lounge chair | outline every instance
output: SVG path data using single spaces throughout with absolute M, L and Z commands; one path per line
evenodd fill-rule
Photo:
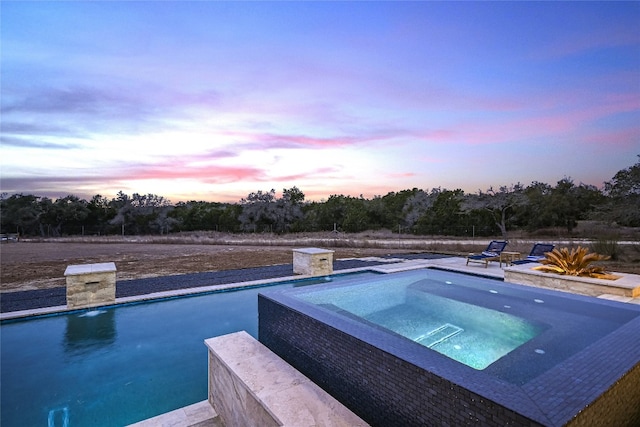
M 529 255 L 525 258 L 521 260 L 513 261 L 512 264 L 516 265 L 529 263 L 540 262 L 540 260 L 545 258 L 545 253 L 550 252 L 556 247 L 552 244 L 540 243 L 535 243 Z
M 485 263 L 485 268 L 487 268 L 489 261 L 498 261 L 500 258 L 500 253 L 504 250 L 507 245 L 507 241 L 497 241 L 493 240 L 482 253 L 478 254 L 471 254 L 467 256 L 466 266 L 471 262 Z

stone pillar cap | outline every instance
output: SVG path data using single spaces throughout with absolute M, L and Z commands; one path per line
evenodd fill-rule
M 101 273 L 116 272 L 116 267 L 114 262 L 109 262 L 107 263 L 86 264 L 76 265 L 68 265 L 65 271 L 64 275 L 66 276 L 87 274 L 96 273 Z
M 313 248 L 303 248 L 293 249 L 294 252 L 298 252 L 308 254 L 332 253 L 335 251 L 326 249 L 319 248 L 315 248 L 311 247 Z

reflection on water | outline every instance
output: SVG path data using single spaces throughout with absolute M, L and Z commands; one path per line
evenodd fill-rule
M 67 419 L 70 427 L 102 427 L 123 426 L 207 399 L 207 352 L 203 342 L 208 338 L 244 330 L 257 338 L 258 328 L 257 294 L 265 289 L 257 287 L 239 290 L 99 309 L 2 323 L 0 330 L 1 363 L 0 426 L 47 426 L 49 420 L 57 427 L 64 426 Z M 269 289 L 290 288 L 292 283 L 278 284 Z
M 65 350 L 72 353 L 92 351 L 113 344 L 117 336 L 115 324 L 115 310 L 112 309 L 108 310 L 96 310 L 84 312 L 76 315 L 67 316 L 67 323 L 64 341 Z

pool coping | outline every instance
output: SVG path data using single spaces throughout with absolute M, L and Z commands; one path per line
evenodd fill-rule
M 205 426 L 222 426 L 221 422 L 219 422 L 218 415 L 208 401 L 204 400 L 169 412 L 128 425 L 127 427 L 146 427 L 169 426 L 174 427 Z
M 208 396 L 209 402 L 222 421 L 231 426 L 285 426 L 292 427 L 303 426 L 364 427 L 368 425 L 348 408 L 245 331 L 236 332 L 207 339 L 203 342 L 208 350 L 209 361 L 208 378 L 209 385 Z
M 633 298 L 640 297 L 640 276 L 634 274 L 620 273 L 619 272 L 613 273 L 617 278 L 613 280 L 599 278 L 580 276 L 563 275 L 536 270 L 536 264 L 524 264 L 522 265 L 516 265 L 505 268 L 504 280 L 513 283 L 559 290 L 570 291 L 574 289 L 582 291 L 582 293 L 593 296 L 606 292 L 616 295 Z
M 384 264 L 337 270 L 333 274 L 344 274 L 369 271 L 385 274 L 424 268 L 435 268 L 455 272 L 500 280 L 504 280 L 504 269 L 492 264 L 487 268 L 479 268 L 475 266 L 465 266 L 463 257 L 453 257 L 430 259 L 415 259 L 393 258 L 364 257 L 354 259 L 384 261 Z M 310 275 L 295 275 L 272 278 L 216 285 L 187 288 L 116 298 L 115 303 L 101 306 L 105 307 L 178 297 L 194 296 L 200 294 L 251 286 L 260 286 L 283 281 L 308 279 L 314 277 Z M 66 312 L 91 310 L 98 307 L 78 309 L 71 309 L 65 305 L 22 310 L 0 313 L 0 321 L 11 320 L 36 316 L 60 314 Z M 627 303 L 640 304 L 640 297 L 632 298 L 624 298 L 614 295 L 605 294 L 598 297 Z
M 116 298 L 115 303 L 84 308 L 70 308 L 66 305 L 40 308 L 2 313 L 0 315 L 0 321 L 34 316 L 47 315 L 78 311 L 85 311 L 95 309 L 135 303 L 140 303 L 153 300 L 159 300 L 179 297 L 192 296 L 224 290 L 247 287 L 266 285 L 283 281 L 310 278 L 311 276 L 292 276 L 269 279 L 258 280 L 246 282 L 240 282 L 218 285 L 205 286 L 194 288 L 188 288 L 137 295 L 133 296 Z
M 36 316 L 49 315 L 79 311 L 83 311 L 120 305 L 136 303 L 140 303 L 148 301 L 191 296 L 226 290 L 249 287 L 259 286 L 263 286 L 284 281 L 294 281 L 310 279 L 317 277 L 312 275 L 295 275 L 280 277 L 215 285 L 186 288 L 116 298 L 114 303 L 82 308 L 70 308 L 66 305 L 39 308 L 35 309 L 22 310 L 0 313 L 0 321 L 17 319 Z M 386 267 L 386 264 L 381 266 L 368 266 L 337 270 L 332 274 L 337 275 L 369 271 L 373 271 L 383 273 L 402 271 L 395 269 L 388 271 L 381 267 Z M 405 262 L 394 259 L 385 261 L 391 263 L 406 264 L 406 268 L 424 268 L 424 262 L 417 266 L 414 260 Z

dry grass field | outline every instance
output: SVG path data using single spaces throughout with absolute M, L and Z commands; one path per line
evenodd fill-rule
M 79 243 L 57 242 L 20 242 L 3 244 L 0 248 L 0 288 L 2 292 L 56 287 L 65 285 L 64 271 L 67 265 L 109 262 L 115 262 L 117 269 L 117 280 L 122 280 L 180 274 L 229 270 L 292 263 L 292 247 L 282 246 L 252 246 L 189 244 L 129 243 Z M 345 258 L 387 255 L 389 250 L 374 248 L 335 248 L 334 258 Z
M 122 280 L 190 273 L 218 271 L 292 263 L 292 248 L 309 247 L 320 247 L 335 250 L 334 259 L 355 258 L 393 254 L 427 252 L 462 255 L 484 249 L 488 239 L 476 240 L 457 240 L 413 238 L 407 236 L 366 234 L 354 236 L 335 235 L 330 233 L 291 236 L 259 235 L 224 235 L 212 233 L 195 233 L 187 235 L 151 236 L 147 237 L 113 236 L 26 240 L 15 243 L 3 243 L 0 247 L 0 292 L 50 288 L 65 285 L 64 272 L 67 265 L 92 263 L 115 262 L 117 269 L 117 280 Z M 630 245 L 621 245 L 618 260 L 606 262 L 608 270 L 640 274 L 640 243 Z M 509 244 L 509 250 L 519 251 L 525 254 L 530 251 L 532 239 L 513 240 Z

